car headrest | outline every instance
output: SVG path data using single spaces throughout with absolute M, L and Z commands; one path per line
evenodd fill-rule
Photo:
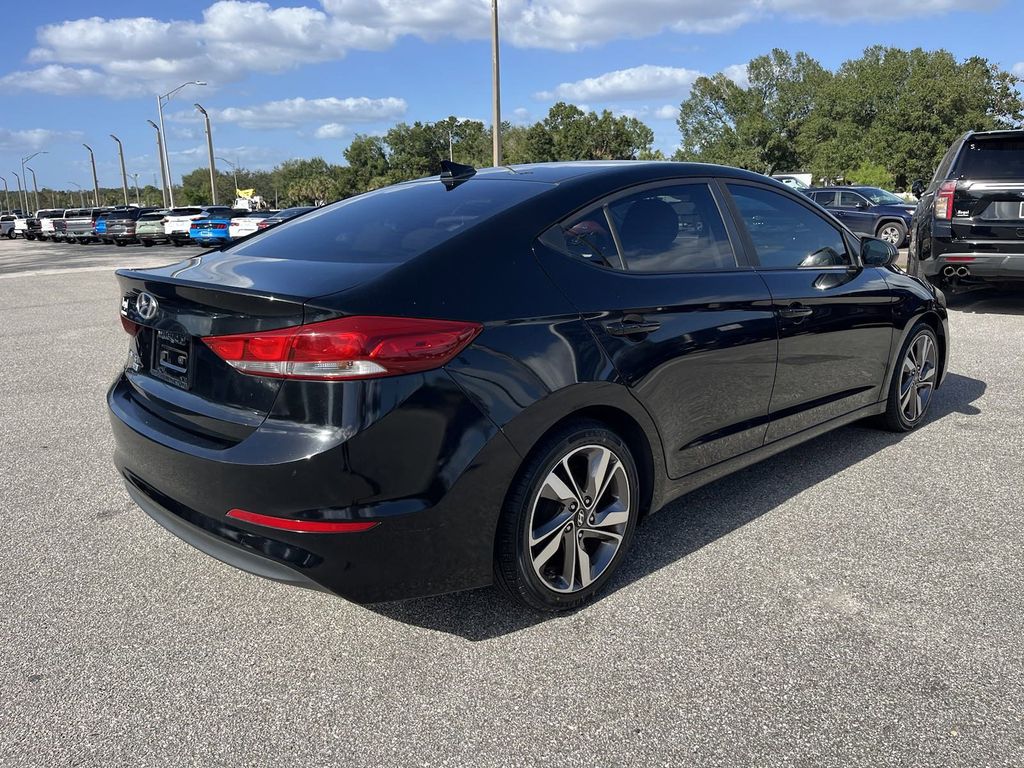
M 659 199 L 643 199 L 632 204 L 627 212 L 621 228 L 621 237 L 624 248 L 657 251 L 668 249 L 678 235 L 679 227 L 679 218 L 671 205 Z

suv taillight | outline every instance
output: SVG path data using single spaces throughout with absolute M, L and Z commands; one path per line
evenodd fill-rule
M 202 338 L 203 342 L 222 359 L 241 372 L 268 377 L 322 380 L 344 380 L 374 378 L 430 370 L 447 364 L 482 331 L 482 325 L 475 323 L 413 318 L 353 316 L 271 331 Z
M 936 195 L 934 208 L 935 212 L 935 218 L 942 220 L 951 220 L 953 215 L 953 204 L 956 188 L 957 181 L 947 181 L 942 183 Z

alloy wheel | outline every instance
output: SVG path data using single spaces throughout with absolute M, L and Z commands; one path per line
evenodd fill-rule
M 900 408 L 903 416 L 910 424 L 918 421 L 926 412 L 934 390 L 937 372 L 936 367 L 937 353 L 936 346 L 930 334 L 922 332 L 909 346 L 902 362 L 900 389 Z
M 879 233 L 879 238 L 888 243 L 898 247 L 903 236 L 903 234 L 897 226 L 893 225 L 887 225 L 882 228 Z
M 611 449 L 601 445 L 586 445 L 574 449 L 557 462 L 542 482 L 531 506 L 528 536 L 528 555 L 535 573 L 547 588 L 557 593 L 574 593 L 588 587 L 606 571 L 621 547 L 630 517 L 630 485 L 625 465 Z

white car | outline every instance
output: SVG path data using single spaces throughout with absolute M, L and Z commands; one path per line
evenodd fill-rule
M 267 210 L 266 211 L 254 211 L 244 216 L 232 219 L 229 228 L 229 236 L 231 240 L 236 240 L 259 231 L 259 223 L 279 212 Z

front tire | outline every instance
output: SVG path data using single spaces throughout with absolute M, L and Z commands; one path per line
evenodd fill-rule
M 593 599 L 609 580 L 627 552 L 637 524 L 640 494 L 636 465 L 628 447 L 619 436 L 597 421 L 581 421 L 569 424 L 547 437 L 533 452 L 510 489 L 499 524 L 495 563 L 496 579 L 514 599 L 532 609 L 545 612 L 573 610 Z
M 923 422 L 933 397 L 939 374 L 939 347 L 935 332 L 926 323 L 920 322 L 913 328 L 900 352 L 893 375 L 883 421 L 884 426 L 891 431 L 900 433 L 914 430 Z

